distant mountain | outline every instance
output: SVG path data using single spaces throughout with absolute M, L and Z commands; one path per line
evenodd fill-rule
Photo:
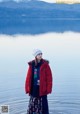
M 36 8 L 40 9 L 38 8 L 45 9 L 50 9 L 55 10 L 53 9 L 63 10 L 76 11 L 80 11 L 80 4 L 63 4 L 49 3 L 45 2 L 36 0 L 22 0 L 21 2 L 17 2 L 8 0 L 7 1 L 5 0 L 5 1 L 0 3 L 0 7 L 14 8 Z
M 18 2 L 11 1 L 3 2 L 0 3 L 0 34 L 33 34 L 38 34 L 48 32 L 58 32 L 71 31 L 75 31 L 80 32 L 80 4 L 75 4 L 71 5 L 67 4 L 54 4 L 40 1 L 34 0 L 30 1 Z
M 0 3 L 0 7 L 14 8 L 50 8 L 51 6 L 51 4 L 45 2 L 33 0 L 31 1 L 24 1 L 18 2 L 12 1 L 2 2 Z

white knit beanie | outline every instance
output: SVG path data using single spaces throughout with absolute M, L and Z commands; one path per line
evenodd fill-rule
M 34 49 L 36 50 L 33 50 L 33 54 L 36 58 L 37 55 L 42 53 L 42 51 L 38 49 Z

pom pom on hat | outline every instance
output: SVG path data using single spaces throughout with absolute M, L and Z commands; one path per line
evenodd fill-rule
M 37 55 L 42 53 L 42 51 L 38 49 L 35 49 L 33 52 L 33 54 L 36 58 Z

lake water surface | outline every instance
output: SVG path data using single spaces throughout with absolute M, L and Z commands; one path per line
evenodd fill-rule
M 43 58 L 49 60 L 49 63 L 51 67 L 53 75 L 53 89 L 52 94 L 48 95 L 49 105 L 50 114 L 80 114 L 80 33 L 75 33 L 69 32 L 67 33 L 46 33 L 48 34 L 30 36 L 26 35 L 22 35 L 10 36 L 0 35 L 0 105 L 9 105 L 9 110 L 10 114 L 26 114 L 27 106 L 28 106 L 29 96 L 25 94 L 24 87 L 25 80 L 28 66 L 27 62 L 34 58 L 32 54 L 33 50 L 33 49 L 38 48 L 42 50 L 43 52 Z

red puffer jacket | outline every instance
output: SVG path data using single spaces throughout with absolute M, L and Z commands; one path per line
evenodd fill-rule
M 42 58 L 43 63 L 40 68 L 40 85 L 39 94 L 40 96 L 45 95 L 46 95 L 52 92 L 52 73 L 49 65 L 47 61 L 43 59 Z M 25 91 L 27 95 L 27 92 L 30 96 L 31 86 L 32 72 L 32 64 L 31 64 L 34 60 L 28 63 L 29 64 L 29 68 L 27 74 L 25 84 Z

